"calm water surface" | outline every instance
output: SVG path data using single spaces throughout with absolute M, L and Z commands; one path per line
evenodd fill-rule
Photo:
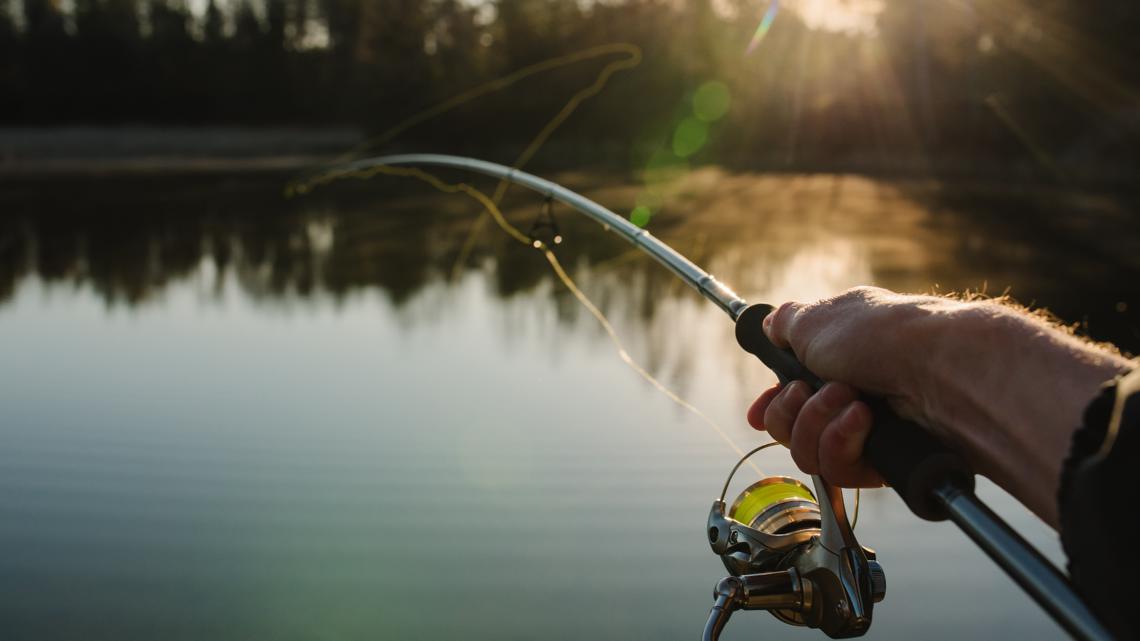
M 672 403 L 621 362 L 603 330 L 551 277 L 541 257 L 487 225 L 455 269 L 478 206 L 395 179 L 337 186 L 301 200 L 281 200 L 282 177 L 12 180 L 0 185 L 0 631 L 3 639 L 692 639 L 698 636 L 722 567 L 704 540 L 705 514 L 736 455 L 704 422 Z M 734 174 L 708 168 L 684 178 L 650 228 L 752 300 L 812 299 L 865 283 L 909 290 L 984 288 L 1048 306 L 1069 322 L 1085 321 L 1091 334 L 1137 350 L 1137 232 L 1128 203 L 1104 195 L 824 176 Z M 564 210 L 562 258 L 583 288 L 609 316 L 633 357 L 719 423 L 742 448 L 763 440 L 742 421 L 746 405 L 773 377 L 734 345 L 731 322 L 649 261 Z M 1061 638 L 1059 631 L 955 528 L 914 519 L 892 493 L 866 492 L 858 532 L 885 564 L 890 584 L 869 639 Z M 554 176 L 619 210 L 627 210 L 640 189 L 636 180 L 570 173 Z M 1054 534 L 1002 493 L 983 483 L 984 498 L 1054 559 L 1061 559 Z M 752 612 L 736 616 L 725 639 L 823 638 Z M 525 228 L 538 209 L 536 198 L 513 193 L 505 211 Z M 767 473 L 793 473 L 787 454 L 776 451 L 759 461 Z

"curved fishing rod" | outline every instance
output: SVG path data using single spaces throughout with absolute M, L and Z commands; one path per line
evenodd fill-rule
M 736 320 L 747 306 L 745 301 L 706 272 L 648 232 L 599 204 L 555 183 L 522 171 L 502 165 L 473 158 L 438 154 L 402 154 L 363 159 L 338 166 L 334 171 L 354 172 L 384 165 L 399 166 L 429 165 L 460 169 L 493 177 L 528 188 L 567 205 L 621 236 L 650 255 Z
M 709 519 L 709 542 L 733 575 L 719 582 L 714 593 L 716 601 L 705 629 L 705 639 L 716 639 L 731 613 L 738 609 L 765 609 L 788 623 L 817 627 L 833 638 L 863 635 L 870 627 L 873 604 L 885 594 L 885 578 L 872 553 L 858 544 L 847 522 L 841 492 L 813 474 L 817 498 L 807 487 L 794 487 L 779 476 L 754 485 L 738 498 L 726 515 L 723 496 L 714 503 Z M 952 520 L 1073 637 L 1085 641 L 1109 641 L 1113 639 L 1061 572 L 974 495 L 974 473 L 963 459 L 916 424 L 898 417 L 882 399 L 866 399 L 874 415 L 874 426 L 864 448 L 868 460 L 918 517 L 932 521 Z M 762 321 L 774 308 L 766 304 L 749 304 L 715 278 L 648 232 L 603 206 L 556 183 L 513 168 L 473 158 L 436 154 L 402 154 L 363 159 L 336 167 L 334 173 L 366 170 L 381 166 L 438 166 L 470 171 L 526 187 L 586 215 L 647 253 L 728 314 L 736 324 L 736 338 L 743 349 L 759 358 L 784 383 L 800 379 L 818 390 L 825 382 L 800 363 L 792 351 L 775 347 L 762 331 Z M 749 501 L 758 508 L 745 523 L 736 519 Z

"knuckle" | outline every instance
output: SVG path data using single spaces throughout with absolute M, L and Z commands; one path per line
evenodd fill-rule
M 803 405 L 797 418 L 797 425 L 802 424 L 806 427 L 814 428 L 819 427 L 819 424 L 826 419 L 829 413 L 827 401 L 823 395 L 821 391 L 811 396 Z
M 804 384 L 799 380 L 790 382 L 779 396 L 777 400 L 783 410 L 794 416 L 798 411 L 800 405 L 802 405 L 805 395 Z
M 860 285 L 849 289 L 840 296 L 857 300 L 869 300 L 877 297 L 883 294 L 886 290 L 881 288 L 868 285 Z
M 774 313 L 774 321 L 787 321 L 794 312 L 797 305 L 797 303 L 793 301 L 788 301 L 781 304 Z
M 789 301 L 780 305 L 772 315 L 771 331 L 774 337 L 781 338 L 786 338 L 793 329 L 797 305 L 795 302 Z
M 787 318 L 785 322 L 785 335 L 789 343 L 796 344 L 805 340 L 810 328 L 810 323 L 806 322 L 814 305 L 804 305 L 798 306 L 793 310 L 788 312 Z

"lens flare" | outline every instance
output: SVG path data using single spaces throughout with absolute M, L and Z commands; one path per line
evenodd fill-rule
M 725 116 L 729 109 L 731 100 L 728 88 L 724 83 L 717 81 L 709 81 L 700 86 L 695 93 L 692 101 L 694 115 L 700 120 L 707 123 L 712 123 L 719 120 Z
M 672 144 L 672 149 L 675 156 L 684 159 L 694 154 L 702 148 L 708 142 L 708 124 L 696 118 L 685 118 L 677 127 L 674 133 Z
M 750 54 L 759 44 L 767 34 L 780 8 L 780 0 L 772 0 L 765 13 L 746 50 L 746 54 Z

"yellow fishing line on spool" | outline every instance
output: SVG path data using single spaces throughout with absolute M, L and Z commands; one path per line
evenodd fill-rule
M 770 477 L 757 482 L 742 492 L 733 504 L 728 514 L 730 518 L 750 526 L 755 519 L 766 509 L 784 500 L 795 499 L 817 502 L 815 497 L 808 487 L 794 479 L 783 477 Z

